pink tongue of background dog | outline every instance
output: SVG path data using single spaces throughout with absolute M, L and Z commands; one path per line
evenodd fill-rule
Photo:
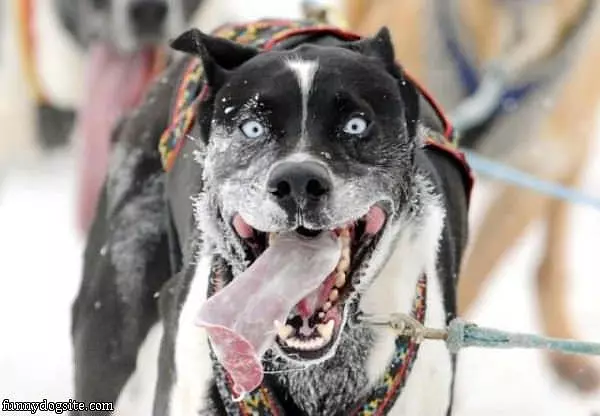
M 276 335 L 275 320 L 285 324 L 286 319 L 297 303 L 312 292 L 319 291 L 324 281 L 336 267 L 341 255 L 341 244 L 338 238 L 329 233 L 324 233 L 313 239 L 304 239 L 294 233 L 285 235 L 279 235 L 267 250 L 245 271 L 204 303 L 199 313 L 197 324 L 206 328 L 216 356 L 234 382 L 234 393 L 240 398 L 260 385 L 264 375 L 261 360 L 263 354 L 271 347 Z
M 77 207 L 78 225 L 82 231 L 87 232 L 94 215 L 98 197 L 107 169 L 111 133 L 119 117 L 140 102 L 153 74 L 155 67 L 156 52 L 150 49 L 130 54 L 120 54 L 107 44 L 96 44 L 89 52 L 87 65 L 84 101 L 78 115 L 77 126 L 77 135 L 82 137 L 79 161 L 79 187 Z

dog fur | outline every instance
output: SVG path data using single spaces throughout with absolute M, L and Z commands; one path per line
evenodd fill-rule
M 415 88 L 396 67 L 388 32 L 383 30 L 374 38 L 351 43 L 331 37 L 264 53 L 190 30 L 173 43 L 177 49 L 201 56 L 210 93 L 199 105 L 197 122 L 185 142 L 171 171 L 164 173 L 157 148 L 160 135 L 166 128 L 177 84 L 190 57 L 174 62 L 137 110 L 131 114 L 117 128 L 109 173 L 86 248 L 82 284 L 72 311 L 77 400 L 116 400 L 125 407 L 135 401 L 125 395 L 136 390 L 142 400 L 154 396 L 153 415 L 235 414 L 230 396 L 220 394 L 206 332 L 194 324 L 196 315 L 207 294 L 210 272 L 214 266 L 234 277 L 247 267 L 248 258 L 231 222 L 237 212 L 258 230 L 278 232 L 303 226 L 315 229 L 332 229 L 365 214 L 374 203 L 380 203 L 387 215 L 386 225 L 369 248 L 370 254 L 350 276 L 357 289 L 344 306 L 341 333 L 327 356 L 311 360 L 293 359 L 275 347 L 263 364 L 276 394 L 286 399 L 286 413 L 335 415 L 347 410 L 382 374 L 393 347 L 394 333 L 388 329 L 374 329 L 352 318 L 357 311 L 386 314 L 410 311 L 417 279 L 423 272 L 428 276 L 427 325 L 441 327 L 454 317 L 456 279 L 466 239 L 468 194 L 461 171 L 450 157 L 422 145 L 427 129 L 419 120 L 419 99 Z M 441 343 L 423 344 L 402 394 L 389 415 L 444 415 L 451 409 L 455 359 Z M 325 207 L 303 208 L 303 223 L 269 196 L 265 185 L 275 166 L 292 160 L 320 163 L 332 176 L 331 198 Z M 347 104 L 374 122 L 367 141 L 345 135 L 339 129 L 352 112 L 342 113 L 334 103 L 338 96 L 347 97 Z M 266 138 L 249 140 L 236 127 L 250 116 L 264 124 Z M 148 372 L 158 361 L 157 380 L 146 379 L 145 390 L 135 374 L 136 370 Z M 141 350 L 153 365 L 142 362 Z M 130 410 L 119 410 L 117 414 L 135 414 Z
M 480 149 L 542 179 L 558 182 L 564 186 L 575 187 L 587 159 L 587 153 L 594 137 L 594 120 L 600 93 L 600 83 L 594 69 L 600 60 L 600 31 L 598 7 L 595 7 L 586 31 L 552 82 L 543 87 L 529 103 L 516 108 L 504 124 L 510 127 L 483 137 Z M 471 244 L 470 253 L 462 271 L 459 295 L 459 312 L 466 315 L 483 288 L 487 278 L 505 254 L 529 225 L 538 220 L 544 220 L 547 232 L 536 279 L 543 328 L 548 335 L 563 338 L 576 338 L 565 298 L 568 286 L 568 269 L 565 246 L 568 227 L 568 202 L 555 200 L 543 195 L 509 186 L 500 186 Z M 481 0 L 458 0 L 457 4 L 461 31 L 472 41 L 477 64 L 482 67 L 510 52 L 509 60 L 515 73 L 549 54 L 559 45 L 565 30 L 575 21 L 586 6 L 586 0 L 552 0 L 540 2 L 520 2 Z M 366 34 L 383 23 L 391 28 L 397 55 L 408 70 L 424 81 L 445 108 L 452 109 L 461 98 L 455 86 L 460 84 L 457 78 L 446 74 L 455 66 L 444 50 L 443 42 L 435 30 L 436 22 L 432 12 L 437 0 L 407 0 L 400 7 L 393 1 L 345 0 L 345 6 L 350 28 Z M 584 391 L 598 388 L 600 378 L 591 361 L 584 357 L 553 354 L 549 357 L 557 373 Z M 517 50 L 506 47 L 517 26 L 514 13 L 509 10 L 516 5 L 520 8 L 518 12 L 525 23 L 524 41 Z

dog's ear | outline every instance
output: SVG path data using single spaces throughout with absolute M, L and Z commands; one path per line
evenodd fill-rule
M 232 70 L 239 66 L 259 53 L 258 49 L 233 42 L 226 39 L 206 34 L 197 29 L 190 29 L 171 42 L 170 45 L 175 50 L 194 55 L 199 56 L 203 64 L 205 74 L 208 84 L 213 87 L 219 87 L 224 83 L 227 78 L 228 71 Z
M 348 48 L 364 55 L 377 58 L 383 62 L 387 66 L 393 65 L 395 61 L 395 54 L 390 32 L 386 26 L 383 26 L 374 37 L 362 39 L 357 41 L 351 42 L 347 44 Z

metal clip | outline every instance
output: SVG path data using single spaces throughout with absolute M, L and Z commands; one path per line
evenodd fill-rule
M 384 315 L 363 314 L 359 316 L 359 320 L 373 326 L 388 326 L 402 336 L 412 338 L 415 342 L 420 343 L 425 339 L 447 340 L 448 333 L 446 329 L 441 329 L 427 328 L 416 319 L 408 315 L 400 313 L 394 313 L 396 314 Z

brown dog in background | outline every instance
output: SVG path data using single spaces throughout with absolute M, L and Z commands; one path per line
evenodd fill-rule
M 448 57 L 448 51 L 437 20 L 436 9 L 443 1 L 453 5 L 455 26 L 471 46 L 471 55 L 477 69 L 485 68 L 500 59 L 507 61 L 509 73 L 518 74 L 549 59 L 561 49 L 572 49 L 548 85 L 538 87 L 540 94 L 525 100 L 524 105 L 498 117 L 510 118 L 503 127 L 483 133 L 480 140 L 483 151 L 537 177 L 575 188 L 586 162 L 586 156 L 594 139 L 594 125 L 600 93 L 600 79 L 597 75 L 597 66 L 600 62 L 600 24 L 595 0 L 499 1 L 495 0 L 344 0 L 349 28 L 360 33 L 373 33 L 383 24 L 391 29 L 397 56 L 405 68 L 425 84 L 446 109 L 451 110 L 466 96 L 458 97 L 449 85 L 460 85 L 461 80 L 448 78 L 447 70 L 456 63 Z M 549 336 L 564 338 L 576 338 L 570 322 L 566 298 L 568 276 L 565 247 L 568 228 L 569 203 L 504 184 L 495 195 L 476 234 L 471 240 L 471 251 L 462 269 L 459 287 L 459 310 L 462 315 L 468 312 L 491 272 L 528 226 L 538 219 L 544 220 L 547 234 L 536 279 L 543 328 Z M 595 390 L 600 382 L 598 374 L 591 361 L 584 357 L 553 354 L 549 356 L 557 373 L 583 391 Z M 562 45 L 565 34 L 585 24 L 575 47 Z M 528 111 L 537 106 L 535 117 Z M 508 152 L 497 149 L 511 147 Z

